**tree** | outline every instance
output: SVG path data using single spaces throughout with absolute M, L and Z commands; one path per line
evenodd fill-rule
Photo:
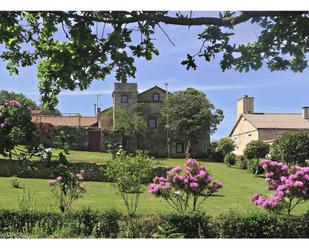
M 162 11 L 69 11 L 46 12 L 10 11 L 12 12 L 0 12 L 0 43 L 4 48 L 0 58 L 7 61 L 7 68 L 11 74 L 17 74 L 19 67 L 31 66 L 38 62 L 39 91 L 42 95 L 42 100 L 45 106 L 54 107 L 57 103 L 57 95 L 64 89 L 73 90 L 77 88 L 83 90 L 87 88 L 94 79 L 103 80 L 108 75 L 116 71 L 116 79 L 123 82 L 129 77 L 135 77 L 134 57 L 142 57 L 148 60 L 159 53 L 153 42 L 155 34 L 158 30 L 163 32 L 169 41 L 174 44 L 164 29 L 164 25 L 177 25 L 186 27 L 195 26 L 203 26 L 204 30 L 196 38 L 201 41 L 201 49 L 194 54 L 190 54 L 181 62 L 188 69 L 196 69 L 197 65 L 195 60 L 199 57 L 209 62 L 219 57 L 221 70 L 233 69 L 240 72 L 260 69 L 265 62 L 270 71 L 290 69 L 295 72 L 301 72 L 308 66 L 306 55 L 309 51 L 308 40 L 309 11 L 227 11 L 218 13 L 218 17 L 198 16 L 192 12 L 187 13 Z M 234 33 L 233 29 L 237 24 L 248 22 L 260 28 L 255 41 L 242 44 L 235 44 L 232 40 Z M 56 38 L 62 33 L 61 39 Z
M 230 153 L 234 151 L 236 146 L 234 141 L 230 138 L 223 138 L 218 141 L 218 143 L 217 150 L 223 152 L 221 153 L 225 156 Z
M 122 147 L 126 152 L 128 145 L 128 140 L 131 138 L 137 139 L 138 135 L 142 134 L 146 127 L 146 122 L 142 115 L 135 111 L 128 108 L 117 108 L 114 115 L 116 120 L 113 126 L 110 131 L 112 136 L 113 135 L 120 135 L 122 146 Z
M 216 129 L 218 124 L 222 121 L 223 117 L 223 112 L 219 109 L 215 109 L 214 105 L 209 101 L 204 93 L 200 91 L 196 90 L 192 88 L 188 88 L 184 91 L 179 91 L 172 95 L 170 95 L 163 110 L 163 115 L 168 121 L 165 127 L 173 134 L 182 136 L 185 138 L 187 145 L 187 157 L 191 151 L 192 142 L 196 141 L 200 136 L 206 132 L 209 132 L 211 135 Z
M 296 133 L 285 133 L 280 136 L 276 141 L 276 144 L 280 152 L 281 159 L 285 162 L 289 164 L 292 164 L 305 165 L 305 161 L 309 159 L 309 135 L 303 132 L 298 132 Z
M 244 155 L 245 155 L 247 159 L 258 159 L 265 158 L 265 157 L 269 152 L 269 145 L 264 143 L 264 142 L 257 140 L 253 140 L 247 144 L 244 151 Z
M 0 105 L 2 105 L 10 101 L 11 100 L 16 100 L 20 103 L 32 109 L 41 109 L 43 110 L 45 114 L 55 114 L 59 115 L 61 114 L 59 110 L 54 108 L 53 110 L 50 110 L 41 105 L 37 105 L 34 101 L 26 97 L 24 94 L 20 93 L 9 92 L 4 90 L 0 90 Z

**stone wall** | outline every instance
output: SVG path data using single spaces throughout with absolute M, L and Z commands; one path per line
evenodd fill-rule
M 55 166 L 53 163 L 48 167 L 40 168 L 37 170 L 33 170 L 26 172 L 23 171 L 18 161 L 14 160 L 4 159 L 0 159 L 0 176 L 6 177 L 10 177 L 15 175 L 19 177 L 28 178 L 32 178 L 51 179 L 56 177 L 53 172 Z M 86 171 L 85 172 L 85 181 L 108 181 L 108 177 L 105 176 L 103 172 L 104 165 L 100 165 L 93 163 L 85 163 L 81 162 L 81 163 L 71 163 L 69 167 L 72 173 L 78 173 L 82 170 Z
M 0 159 L 0 177 L 6 177 L 17 176 L 23 178 L 49 179 L 53 179 L 53 178 L 57 177 L 53 172 L 54 165 L 50 165 L 50 167 L 43 168 L 36 170 L 32 170 L 24 173 L 18 161 L 14 160 L 4 159 Z M 82 170 L 86 171 L 84 177 L 86 181 L 110 182 L 110 180 L 104 173 L 104 169 L 105 165 L 103 164 L 101 165 L 93 163 L 85 163 L 82 162 L 78 163 L 70 163 L 69 169 L 74 173 L 78 173 Z M 171 168 L 160 165 L 158 165 L 153 168 L 150 179 L 145 183 L 150 183 L 155 176 L 166 176 L 166 172 L 170 170 Z

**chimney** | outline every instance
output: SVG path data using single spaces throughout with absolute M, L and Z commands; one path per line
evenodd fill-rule
M 254 97 L 250 97 L 247 95 L 245 95 L 238 99 L 237 104 L 237 121 L 241 114 L 254 113 Z
M 302 112 L 304 120 L 305 119 L 309 119 L 309 107 L 308 106 L 301 108 L 304 110 Z

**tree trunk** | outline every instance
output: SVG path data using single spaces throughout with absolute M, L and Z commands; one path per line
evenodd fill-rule
M 189 138 L 187 141 L 186 158 L 187 156 L 187 158 L 191 158 L 192 157 L 191 142 Z

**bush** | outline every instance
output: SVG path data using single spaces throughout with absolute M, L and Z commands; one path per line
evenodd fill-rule
M 303 132 L 299 132 L 297 133 L 285 133 L 280 136 L 275 142 L 276 147 L 277 145 L 281 156 L 281 158 L 284 162 L 288 164 L 292 164 L 305 165 L 305 161 L 309 159 L 309 135 Z
M 153 164 L 153 159 L 149 157 L 148 152 L 144 151 L 136 151 L 135 155 L 131 154 L 127 154 L 125 151 L 121 150 L 117 152 L 116 158 L 108 161 L 105 171 L 106 175 L 110 178 L 119 192 L 122 198 L 128 213 L 130 216 L 134 216 L 136 212 L 139 201 L 140 194 L 144 192 L 145 188 L 144 184 L 150 177 Z
M 119 220 L 121 215 L 118 211 L 112 210 L 107 210 L 102 213 L 93 212 L 88 209 L 80 211 L 62 214 L 57 213 L 41 212 L 20 212 L 8 210 L 0 210 L 0 234 L 9 234 L 9 237 L 16 235 L 19 237 L 24 237 L 24 235 L 29 235 L 35 237 L 86 237 L 109 238 L 116 238 L 119 231 Z
M 225 215 L 220 216 L 218 220 L 217 220 L 221 238 L 309 238 L 309 221 L 308 217 L 304 216 L 282 216 L 278 215 L 261 213 L 241 214 L 234 213 L 230 213 Z
M 236 146 L 234 141 L 230 138 L 223 138 L 218 141 L 218 145 L 217 150 L 222 152 L 223 156 L 225 156 L 230 153 L 234 151 Z
M 207 157 L 208 161 L 223 162 L 224 158 L 224 156 L 222 152 L 217 149 L 218 143 L 216 142 L 212 142 L 209 147 L 207 151 Z
M 81 127 L 59 126 L 55 126 L 51 137 L 50 146 L 56 148 L 64 149 L 69 150 L 87 150 L 88 146 L 87 148 L 88 133 L 87 129 Z
M 247 169 L 248 167 L 248 159 L 244 156 L 243 155 L 241 156 L 240 157 L 237 162 L 240 168 L 243 169 Z
M 14 188 L 21 188 L 21 184 L 20 179 L 16 176 L 12 176 L 10 179 L 11 187 Z
M 236 161 L 236 155 L 233 153 L 229 153 L 225 155 L 224 159 L 224 163 L 228 166 L 230 167 L 231 166 L 235 165 Z
M 269 152 L 269 145 L 264 143 L 261 141 L 257 140 L 253 140 L 246 145 L 244 152 L 245 157 L 250 160 L 251 159 L 258 159 L 265 158 L 265 157 Z
M 271 160 L 279 162 L 282 161 L 282 156 L 279 146 L 278 139 L 276 139 L 272 144 L 270 147 L 270 153 L 269 151 L 270 157 Z
M 256 175 L 258 174 L 262 174 L 264 171 L 263 167 L 262 167 L 259 159 L 252 159 L 248 161 L 248 165 L 247 168 L 249 172 Z
M 212 223 L 211 218 L 204 213 L 194 212 L 195 213 L 179 214 L 176 213 L 172 214 L 162 215 L 162 220 L 167 223 L 170 227 L 175 229 L 176 232 L 183 234 L 185 238 L 213 238 L 219 236 L 216 232 L 216 228 Z

